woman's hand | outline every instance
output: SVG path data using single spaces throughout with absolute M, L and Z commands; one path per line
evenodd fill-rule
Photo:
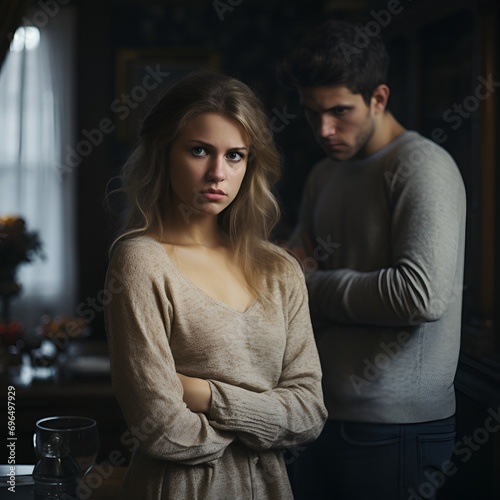
M 183 400 L 191 411 L 197 413 L 208 413 L 210 408 L 211 398 L 211 391 L 209 383 L 205 380 L 198 378 L 186 376 L 179 373 L 176 373 L 183 387 Z

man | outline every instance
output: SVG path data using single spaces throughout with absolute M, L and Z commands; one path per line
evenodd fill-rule
M 320 438 L 298 456 L 294 477 L 297 499 L 386 500 L 433 498 L 446 479 L 455 437 L 455 400 L 453 383 L 459 352 L 465 228 L 465 190 L 456 163 L 442 148 L 413 131 L 407 131 L 387 109 L 390 90 L 387 84 L 388 56 L 381 40 L 373 36 L 367 44 L 354 43 L 360 29 L 348 23 L 328 21 L 306 37 L 278 69 L 280 81 L 298 90 L 307 120 L 327 157 L 313 167 L 306 185 L 297 229 L 291 239 L 291 248 L 304 264 L 310 297 L 310 308 L 323 369 L 324 395 L 330 417 Z

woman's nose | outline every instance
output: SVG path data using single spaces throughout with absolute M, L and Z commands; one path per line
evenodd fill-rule
M 222 182 L 225 178 L 225 171 L 224 164 L 225 158 L 217 156 L 212 158 L 207 175 L 208 179 L 214 181 L 218 182 Z

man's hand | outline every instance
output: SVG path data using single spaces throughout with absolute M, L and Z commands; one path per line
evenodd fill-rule
M 191 377 L 176 373 L 183 387 L 183 400 L 191 411 L 197 413 L 208 413 L 210 408 L 211 398 L 211 391 L 210 386 L 207 381 L 199 378 Z

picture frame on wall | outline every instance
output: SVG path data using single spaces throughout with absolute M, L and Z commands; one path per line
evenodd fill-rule
M 118 51 L 116 59 L 116 97 L 111 104 L 111 110 L 114 116 L 116 139 L 121 143 L 132 143 L 136 138 L 139 125 L 142 118 L 156 101 L 163 90 L 176 81 L 193 71 L 202 69 L 219 70 L 219 56 L 215 53 L 204 49 L 190 48 L 164 48 L 152 49 L 126 48 Z

